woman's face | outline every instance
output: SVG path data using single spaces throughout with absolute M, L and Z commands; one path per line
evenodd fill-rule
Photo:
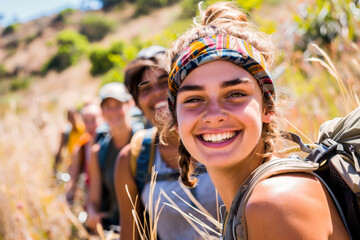
M 139 85 L 138 104 L 147 119 L 154 123 L 155 119 L 156 110 L 167 106 L 167 99 L 168 81 L 167 83 L 168 76 L 166 72 L 162 70 L 154 68 L 147 68 L 144 72 L 141 82 Z
M 108 98 L 103 101 L 103 102 L 101 106 L 103 118 L 106 121 L 110 128 L 123 127 L 126 123 L 126 112 L 128 112 L 129 108 L 129 103 L 124 103 L 112 98 Z
M 256 80 L 252 75 L 242 68 L 230 62 L 224 61 L 215 61 L 203 65 L 197 68 L 190 73 L 183 82 L 178 91 L 176 103 L 177 127 L 180 137 L 186 148 L 193 157 L 208 167 L 230 167 L 234 165 L 251 154 L 259 142 L 262 132 L 262 128 L 263 122 L 270 122 L 271 118 L 271 114 L 266 113 L 263 106 L 262 99 L 262 92 Z

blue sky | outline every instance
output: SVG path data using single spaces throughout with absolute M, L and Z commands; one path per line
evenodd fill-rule
M 25 22 L 39 17 L 56 13 L 66 8 L 71 8 L 84 10 L 89 9 L 95 9 L 101 7 L 99 0 L 0 0 L 0 25 L 3 27 L 12 23 L 15 21 L 20 22 Z

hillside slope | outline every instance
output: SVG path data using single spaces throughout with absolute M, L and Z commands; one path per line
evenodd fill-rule
M 75 12 L 69 19 L 67 24 L 52 24 L 57 15 L 42 18 L 19 25 L 18 29 L 12 34 L 4 36 L 0 38 L 0 61 L 10 73 L 17 74 L 18 78 L 29 76 L 32 78 L 30 88 L 10 94 L 9 98 L 16 102 L 17 108 L 27 109 L 26 117 L 37 118 L 33 114 L 37 115 L 43 113 L 49 117 L 46 117 L 48 125 L 53 125 L 50 136 L 56 133 L 55 129 L 64 122 L 64 113 L 66 109 L 82 103 L 95 97 L 100 83 L 100 77 L 92 77 L 89 72 L 91 66 L 86 56 L 75 65 L 70 67 L 59 73 L 51 70 L 46 76 L 39 75 L 42 66 L 57 50 L 55 42 L 57 33 L 62 29 L 69 28 L 77 30 L 79 26 L 80 19 L 87 15 L 95 14 L 102 15 L 117 22 L 115 30 L 100 41 L 95 44 L 108 47 L 112 42 L 120 40 L 129 41 L 135 37 L 146 39 L 156 34 L 160 34 L 162 30 L 174 21 L 180 12 L 180 7 L 176 5 L 169 7 L 158 10 L 149 15 L 133 19 L 131 17 L 133 10 L 131 5 L 121 11 L 105 13 L 101 11 L 91 12 Z M 27 36 L 33 36 L 34 34 L 38 35 L 31 42 L 26 41 Z M 56 138 L 49 139 L 54 150 L 56 144 Z M 8 50 L 10 45 L 14 45 L 11 51 Z M 15 47 L 14 42 L 19 45 Z M 11 102 L 11 100 L 6 100 L 6 102 Z

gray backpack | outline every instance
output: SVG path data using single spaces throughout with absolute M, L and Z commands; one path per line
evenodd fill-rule
M 291 133 L 284 134 L 290 140 L 298 143 L 300 150 L 309 153 L 305 159 L 295 158 L 287 158 L 275 159 L 263 164 L 254 171 L 238 191 L 233 201 L 225 222 L 223 232 L 223 239 L 230 240 L 243 240 L 247 239 L 247 234 L 245 212 L 246 205 L 256 184 L 265 179 L 278 174 L 293 172 L 307 172 L 316 176 L 326 187 L 332 198 L 338 210 L 351 239 L 360 239 L 360 169 L 359 165 L 360 161 L 360 106 L 344 118 L 338 118 L 328 121 L 321 125 L 319 133 L 318 145 L 313 149 L 301 141 L 300 137 Z

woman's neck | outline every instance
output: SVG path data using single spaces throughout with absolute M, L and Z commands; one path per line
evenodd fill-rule
M 111 136 L 113 140 L 113 142 L 116 148 L 121 148 L 128 144 L 131 137 L 132 133 L 131 127 L 130 127 L 126 125 L 120 128 L 120 127 L 113 129 L 110 130 Z
M 247 157 L 237 164 L 229 167 L 223 168 L 216 167 L 212 168 L 207 168 L 207 170 L 226 207 L 227 211 L 229 211 L 232 202 L 236 194 L 240 188 L 246 180 L 255 169 L 263 163 L 263 159 L 257 152 L 259 151 L 254 151 Z
M 177 136 L 175 135 L 173 136 L 171 135 L 166 138 L 167 145 L 159 145 L 159 149 L 162 160 L 170 167 L 174 169 L 177 169 L 178 167 L 178 162 L 179 156 L 178 151 L 179 141 Z

